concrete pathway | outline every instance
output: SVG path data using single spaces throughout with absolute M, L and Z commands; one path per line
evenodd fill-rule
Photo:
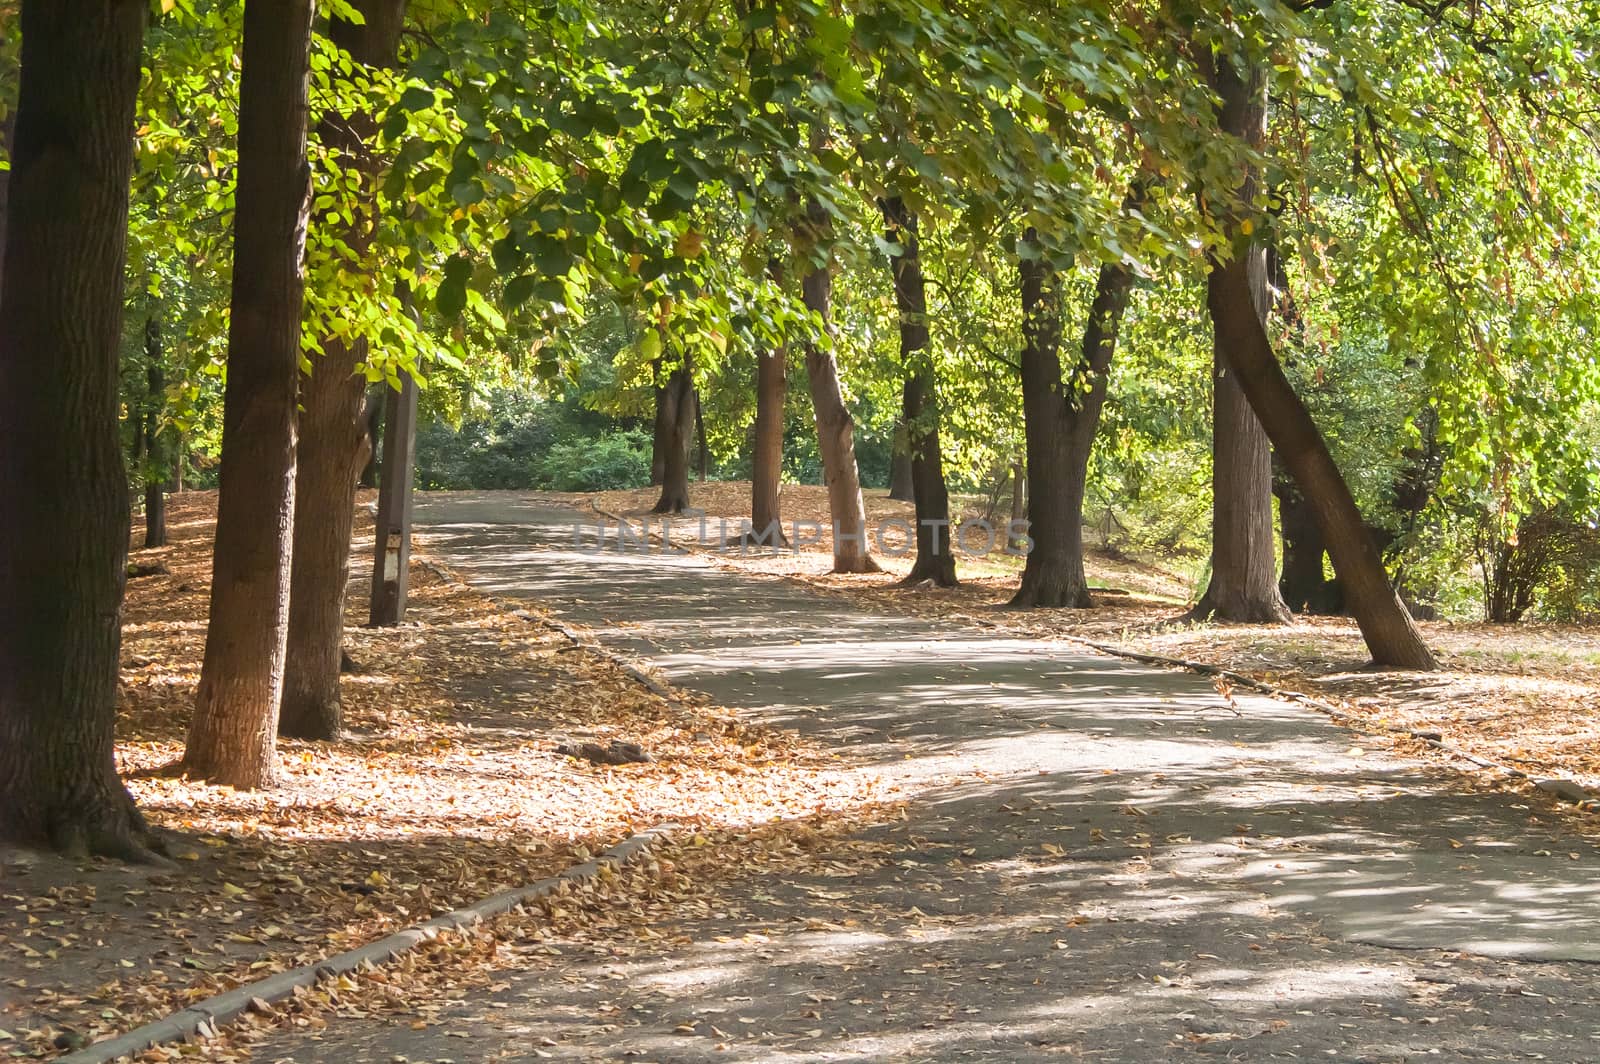
M 589 518 L 511 493 L 423 496 L 416 510 L 431 552 L 485 591 L 550 607 L 680 682 L 763 720 L 852 746 L 915 796 L 909 821 L 867 833 L 877 856 L 864 873 L 734 883 L 721 907 L 659 931 L 678 946 L 557 958 L 530 954 L 490 1000 L 461 1004 L 458 1030 L 412 1031 L 406 1022 L 335 1024 L 315 1042 L 275 1039 L 261 1060 L 426 1060 L 1161 1060 L 1213 1053 L 1240 1059 L 1600 1060 L 1600 997 L 1589 962 L 1600 960 L 1600 850 L 1513 796 L 1472 791 L 1462 775 L 1362 750 L 1359 738 L 1307 709 L 1245 694 L 1229 706 L 1206 680 L 941 621 L 878 614 L 787 582 L 740 577 L 690 556 L 601 548 Z

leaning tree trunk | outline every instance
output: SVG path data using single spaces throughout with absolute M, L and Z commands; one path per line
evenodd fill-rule
M 1085 327 L 1077 367 L 1069 386 L 1064 389 L 1059 358 L 1061 332 L 1059 294 L 1054 273 L 1040 258 L 1021 262 L 1025 343 L 1021 363 L 1026 438 L 1029 534 L 1033 541 L 1012 607 L 1090 607 L 1091 601 L 1083 560 L 1082 519 L 1088 464 L 1108 388 L 1110 363 L 1134 278 L 1129 268 L 1120 264 L 1102 265 Z M 1142 182 L 1130 190 L 1125 209 L 1135 209 L 1145 196 Z M 1038 247 L 1031 229 L 1026 241 Z
M 239 788 L 270 787 L 277 777 L 276 734 L 287 631 L 296 452 L 296 406 L 304 277 L 303 262 L 310 188 L 306 157 L 308 56 L 314 0 L 247 0 L 244 15 L 231 304 L 218 512 L 209 623 L 195 712 L 182 765 L 190 775 Z
M 929 338 L 924 277 L 921 264 L 917 220 L 898 196 L 884 200 L 882 210 L 888 229 L 885 240 L 901 249 L 889 258 L 899 320 L 901 363 L 907 374 L 903 390 L 902 424 L 907 435 L 916 519 L 916 560 L 904 583 L 911 586 L 929 580 L 944 588 L 957 585 L 947 489 L 943 470 L 939 431 L 939 415 L 934 368 L 928 353 Z
M 164 355 L 159 318 L 153 314 L 145 321 L 146 386 L 145 408 L 143 414 L 143 432 L 146 448 L 145 491 L 145 533 L 144 547 L 148 549 L 165 546 L 167 542 L 165 499 L 167 474 L 166 449 L 161 438 L 160 416 L 164 402 L 165 383 L 163 361 Z
M 660 449 L 663 463 L 662 492 L 652 512 L 660 514 L 678 514 L 689 507 L 689 475 L 694 438 L 696 401 L 691 369 L 687 362 L 681 362 L 670 373 L 662 390 L 663 397 L 657 423 L 661 432 Z
M 1287 623 L 1291 617 L 1278 589 L 1274 544 L 1271 446 L 1231 370 L 1221 334 L 1216 334 L 1213 346 L 1213 505 L 1211 574 L 1208 586 L 1190 616 L 1251 623 Z M 1241 77 L 1228 73 L 1240 85 L 1218 120 L 1258 151 L 1266 135 L 1267 97 L 1264 69 L 1256 62 Z M 1259 238 L 1244 250 L 1254 309 L 1264 323 L 1269 311 L 1267 245 Z M 1238 195 L 1243 203 L 1254 201 L 1261 180 L 1254 166 L 1247 166 Z
M 786 543 L 781 526 L 781 501 L 780 497 L 783 454 L 784 413 L 787 384 L 787 350 L 780 347 L 757 357 L 757 405 L 754 431 L 751 518 L 752 534 L 765 543 L 775 546 Z
M 344 616 L 356 486 L 369 457 L 365 403 L 366 377 L 360 370 L 368 355 L 366 340 L 325 337 L 311 374 L 301 379 L 299 429 L 289 617 L 283 689 L 278 727 L 280 735 L 319 740 L 337 739 L 342 727 L 340 684 Z M 336 225 L 336 215 L 324 216 L 348 253 L 341 272 L 352 279 L 374 273 L 369 257 L 375 226 L 375 185 L 384 162 L 373 150 L 377 125 L 371 114 L 358 112 L 351 115 L 327 114 L 319 124 L 319 138 L 347 173 L 359 174 L 362 185 L 348 222 Z M 365 17 L 362 25 L 336 18 L 329 35 L 352 59 L 370 69 L 394 64 L 405 11 L 405 0 L 360 0 L 354 6 Z
M 1282 461 L 1317 516 L 1344 593 L 1346 605 L 1355 618 L 1377 665 L 1433 670 L 1438 665 L 1388 578 L 1381 554 L 1313 418 L 1282 370 L 1257 310 L 1247 236 L 1243 232 L 1243 221 L 1263 222 L 1255 208 L 1236 188 L 1223 204 L 1223 230 L 1232 240 L 1234 254 L 1213 264 L 1208 281 L 1207 301 L 1218 349 L 1226 352 L 1227 361 Z M 1222 102 L 1217 121 L 1223 133 L 1244 139 L 1251 135 L 1247 123 L 1255 102 L 1248 78 L 1239 76 L 1225 54 L 1216 64 L 1212 80 Z
M 82 854 L 143 858 L 152 842 L 142 819 L 116 773 L 113 739 L 122 600 L 130 522 L 118 420 L 119 360 L 127 210 L 145 0 L 25 0 L 20 9 L 21 67 L 9 185 L 11 216 L 3 247 L 5 285 L 0 295 L 0 495 L 7 510 L 0 522 L 0 840 Z

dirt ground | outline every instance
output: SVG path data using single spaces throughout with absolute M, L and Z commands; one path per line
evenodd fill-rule
M 1101 589 L 1091 610 L 1008 611 L 1004 607 L 1017 583 L 1021 560 L 996 551 L 985 557 L 959 556 L 960 588 L 897 587 L 912 559 L 877 555 L 883 574 L 838 576 L 828 573 L 832 546 L 825 533 L 819 542 L 785 552 L 717 551 L 721 563 L 749 571 L 792 578 L 917 613 L 972 617 L 1010 631 L 1075 639 L 1213 665 L 1326 701 L 1365 727 L 1437 732 L 1449 745 L 1537 776 L 1565 776 L 1589 788 L 1600 788 L 1600 629 L 1564 625 L 1501 625 L 1425 622 L 1420 626 L 1443 666 L 1435 673 L 1372 671 L 1358 629 L 1349 618 L 1301 617 L 1282 627 L 1189 622 L 1182 616 L 1195 591 L 1174 566 L 1092 549 L 1085 560 L 1091 585 Z M 686 530 L 677 540 L 691 539 L 702 510 L 714 531 L 720 518 L 736 530 L 749 511 L 749 482 L 691 483 L 690 500 L 697 511 L 677 522 Z M 807 520 L 829 525 L 825 488 L 785 484 L 782 497 L 784 521 Z M 585 504 L 635 520 L 648 520 L 658 488 L 576 497 Z M 893 518 L 913 518 L 912 504 L 890 500 L 881 489 L 865 492 L 869 529 Z M 968 518 L 981 516 L 977 499 L 952 501 Z
M 365 629 L 365 582 L 352 585 L 345 646 L 361 670 L 343 679 L 348 738 L 336 743 L 284 742 L 285 786 L 255 794 L 137 774 L 170 763 L 180 755 L 203 653 L 215 495 L 187 492 L 171 499 L 170 547 L 134 551 L 126 605 L 118 727 L 118 763 L 145 814 L 170 839 L 171 866 L 138 868 L 0 853 L 0 1056 L 45 1057 L 142 1023 L 249 979 L 300 965 L 490 894 L 546 877 L 644 827 L 669 819 L 691 827 L 696 856 L 714 866 L 733 864 L 732 853 L 778 845 L 878 800 L 873 783 L 829 752 L 786 733 L 747 728 L 723 710 L 688 699 L 667 701 L 539 619 L 529 620 L 414 560 L 406 624 L 387 630 Z M 555 753 L 562 739 L 638 741 L 656 758 L 649 764 L 599 768 Z M 413 985 L 429 972 L 461 972 L 492 952 L 493 935 L 408 960 L 401 977 Z M 371 518 L 359 508 L 355 571 L 371 553 Z M 226 1038 L 205 1051 L 226 1056 Z

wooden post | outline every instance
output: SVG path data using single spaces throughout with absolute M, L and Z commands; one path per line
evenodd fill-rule
M 370 626 L 396 626 L 404 616 L 410 543 L 416 418 L 418 395 L 416 383 L 409 375 L 401 372 L 402 390 L 387 389 L 385 400 L 385 426 L 375 538 L 374 566 L 371 587 Z

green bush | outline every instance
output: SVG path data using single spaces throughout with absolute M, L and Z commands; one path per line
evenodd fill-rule
M 652 444 L 650 435 L 641 429 L 625 429 L 607 433 L 595 439 L 566 441 L 552 445 L 545 455 L 535 463 L 535 488 L 568 492 L 609 490 L 639 487 L 649 483 Z

